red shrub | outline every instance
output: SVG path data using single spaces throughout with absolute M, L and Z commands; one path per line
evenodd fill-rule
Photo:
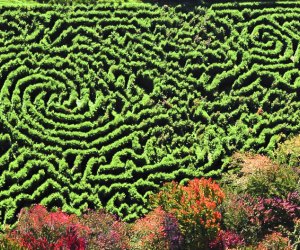
M 81 250 L 85 249 L 86 242 L 82 235 L 89 233 L 89 228 L 80 224 L 76 215 L 69 215 L 59 210 L 56 212 L 48 212 L 46 208 L 40 205 L 35 205 L 29 209 L 22 209 L 19 215 L 19 221 L 15 230 L 12 231 L 9 235 L 10 239 L 17 241 L 20 245 L 29 249 L 61 249 L 62 246 L 65 249 L 74 249 Z
M 218 211 L 218 207 L 222 202 L 225 196 L 219 185 L 215 183 L 212 179 L 195 179 L 189 182 L 187 186 L 182 186 L 175 182 L 165 184 L 162 190 L 158 194 L 151 197 L 151 203 L 155 206 L 162 206 L 163 209 L 168 212 L 175 215 L 179 222 L 185 237 L 185 243 L 191 247 L 196 248 L 206 247 L 209 241 L 215 238 L 220 228 L 221 213 Z

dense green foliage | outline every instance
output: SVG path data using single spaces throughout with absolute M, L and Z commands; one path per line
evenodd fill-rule
M 150 194 L 158 189 L 162 182 L 172 180 L 184 181 L 190 177 L 215 176 L 224 171 L 227 156 L 238 149 L 269 153 L 286 135 L 300 131 L 299 116 L 300 79 L 299 72 L 300 55 L 299 32 L 300 3 L 287 2 L 274 5 L 270 3 L 214 4 L 208 11 L 198 7 L 188 11 L 180 7 L 157 6 L 146 4 L 105 4 L 69 7 L 44 5 L 16 7 L 10 6 L 0 6 L 0 219 L 1 223 L 13 223 L 20 208 L 37 202 L 51 207 L 60 206 L 65 211 L 78 213 L 87 207 L 95 208 L 104 207 L 128 220 L 136 218 L 147 211 L 146 203 Z
M 279 164 L 283 164 L 291 166 L 299 167 L 300 165 L 300 135 L 290 138 L 282 143 L 279 144 L 278 148 L 274 154 L 273 157 Z

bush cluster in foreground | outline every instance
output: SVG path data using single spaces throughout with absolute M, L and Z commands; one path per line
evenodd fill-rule
M 38 204 L 28 208 L 23 208 L 19 214 L 18 222 L 14 228 L 8 227 L 1 236 L 0 249 L 43 249 L 51 250 L 70 249 L 74 250 L 93 249 L 124 249 L 148 250 L 185 249 L 189 250 L 196 249 L 250 249 L 268 250 L 275 249 L 300 249 L 300 170 L 288 161 L 284 162 L 282 157 L 283 151 L 280 146 L 277 162 L 265 156 L 246 153 L 237 153 L 232 157 L 231 164 L 236 169 L 232 171 L 228 171 L 218 183 L 210 178 L 192 179 L 185 186 L 174 181 L 164 184 L 160 192 L 151 196 L 149 200 L 152 211 L 133 223 L 125 223 L 116 216 L 104 210 L 97 211 L 89 210 L 81 216 L 66 214 L 60 210 L 49 212 L 46 207 Z

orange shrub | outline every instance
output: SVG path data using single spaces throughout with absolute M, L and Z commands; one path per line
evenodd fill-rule
M 158 194 L 152 196 L 150 199 L 152 206 L 161 206 L 166 211 L 175 215 L 179 222 L 181 230 L 185 238 L 185 244 L 188 248 L 195 249 L 202 249 L 207 247 L 209 242 L 210 241 L 215 238 L 220 228 L 221 214 L 218 209 L 225 196 L 219 185 L 211 179 L 205 179 L 203 178 L 199 179 L 195 179 L 190 181 L 186 187 L 175 182 L 166 183 Z

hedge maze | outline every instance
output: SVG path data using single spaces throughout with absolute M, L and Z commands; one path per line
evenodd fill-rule
M 20 208 L 35 203 L 41 203 L 49 207 L 60 206 L 66 211 L 78 213 L 87 208 L 105 207 L 128 221 L 137 218 L 147 211 L 147 199 L 150 193 L 156 191 L 163 182 L 173 180 L 183 181 L 196 176 L 215 176 L 226 170 L 226 159 L 236 150 L 252 150 L 262 153 L 269 153 L 285 136 L 300 132 L 300 43 L 300 3 L 288 1 L 280 3 L 230 3 L 214 4 L 208 10 L 198 6 L 189 11 L 181 7 L 159 6 L 146 4 L 102 4 L 87 6 L 64 7 L 59 5 L 13 6 L 0 6 L 0 224 L 13 223 Z

